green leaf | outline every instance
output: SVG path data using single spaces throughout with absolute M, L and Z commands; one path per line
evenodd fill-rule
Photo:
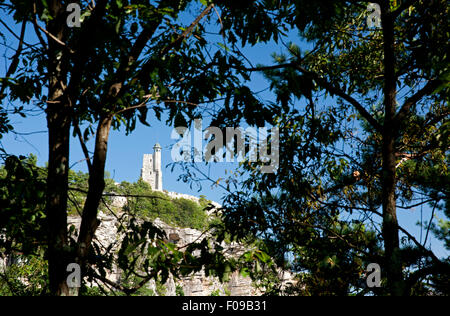
M 218 42 L 217 45 L 221 48 L 227 52 L 230 52 L 230 50 L 227 46 L 220 42 Z

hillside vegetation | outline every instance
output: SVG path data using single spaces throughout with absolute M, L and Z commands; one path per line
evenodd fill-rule
M 140 179 L 135 183 L 123 182 L 113 190 L 117 194 L 127 196 L 127 203 L 124 207 L 124 211 L 141 216 L 151 220 L 158 218 L 168 224 L 183 228 L 187 227 L 202 230 L 206 228 L 208 223 L 208 217 L 204 209 L 209 203 L 206 199 L 202 198 L 199 203 L 183 198 L 174 199 L 162 192 L 152 191 L 150 185 Z
M 105 195 L 99 207 L 99 211 L 106 213 L 112 212 L 116 214 L 126 212 L 150 221 L 158 218 L 166 223 L 177 227 L 203 230 L 208 227 L 208 216 L 204 210 L 210 202 L 201 196 L 199 203 L 185 198 L 172 198 L 163 192 L 153 191 L 150 185 L 140 179 L 135 184 L 124 181 L 117 185 L 107 172 L 105 179 Z M 86 197 L 89 175 L 81 171 L 71 171 L 69 175 L 69 196 L 68 211 L 71 216 L 80 215 Z M 1 186 L 0 191 L 3 197 L 2 208 L 5 212 L 8 208 L 12 210 L 18 208 L 17 202 L 22 206 L 28 202 L 28 197 L 32 192 L 23 192 L 23 180 L 18 179 L 18 187 L 10 188 L 6 185 Z M 24 158 L 21 164 L 17 163 L 14 178 L 23 174 L 39 174 L 42 182 L 46 175 L 46 168 L 36 166 L 36 157 L 32 155 L 28 158 Z M 0 183 L 11 183 L 11 173 L 9 177 L 4 165 L 0 166 Z M 127 203 L 122 207 L 114 207 L 113 199 L 122 196 L 127 197 Z M 45 203 L 42 195 L 40 199 L 32 198 L 33 209 L 42 209 Z M 30 190 L 37 194 L 37 191 Z

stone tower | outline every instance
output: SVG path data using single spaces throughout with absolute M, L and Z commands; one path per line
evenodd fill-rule
M 154 154 L 144 154 L 143 161 L 143 165 L 141 171 L 141 177 L 145 182 L 149 183 L 153 190 L 158 191 L 162 191 L 162 180 L 161 157 L 161 147 L 158 143 L 153 147 L 154 151 Z

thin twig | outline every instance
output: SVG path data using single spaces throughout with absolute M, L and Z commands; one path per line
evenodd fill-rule
M 22 24 L 18 47 L 13 57 L 12 56 L 12 61 L 6 73 L 5 78 L 9 77 L 15 73 L 19 63 L 19 59 L 23 49 L 25 31 L 26 27 L 26 21 L 27 23 L 26 19 Z M 6 88 L 8 80 L 5 80 L 2 84 L 0 91 L 0 101 L 3 97 L 2 96 L 4 91 Z
M 89 154 L 89 152 L 82 136 L 81 133 L 78 122 L 76 121 L 75 120 L 74 126 L 74 130 L 78 137 L 80 144 L 82 148 L 83 153 L 85 156 L 85 158 L 89 172 L 90 173 L 92 169 L 92 166 Z
M 184 39 L 188 37 L 196 25 L 200 22 L 203 17 L 209 13 L 214 6 L 214 4 L 210 4 L 191 24 L 176 40 L 172 42 L 161 50 L 160 55 L 163 56 Z
M 36 26 L 41 30 L 49 37 L 59 44 L 63 46 L 68 49 L 68 51 L 72 54 L 76 53 L 72 49 L 68 47 L 68 45 L 60 40 L 55 36 L 42 27 L 38 24 L 36 22 Z
M 437 204 L 437 202 L 436 202 L 432 210 L 432 212 L 430 220 L 428 224 L 427 230 L 426 232 L 425 239 L 423 245 L 425 247 L 427 240 L 430 229 L 431 229 L 432 221 L 434 217 L 435 211 Z

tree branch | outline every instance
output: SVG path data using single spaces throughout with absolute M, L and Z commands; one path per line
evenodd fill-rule
M 309 71 L 305 69 L 299 65 L 294 63 L 294 68 L 305 74 L 309 76 L 317 82 L 321 86 L 330 93 L 338 96 L 343 99 L 349 103 L 359 112 L 361 116 L 365 118 L 372 126 L 376 130 L 381 133 L 382 131 L 382 127 L 378 121 L 355 99 L 351 96 L 346 93 L 339 87 L 334 85 L 314 72 Z
M 65 43 L 60 40 L 55 36 L 42 27 L 37 23 L 35 23 L 35 26 L 42 31 L 50 38 L 65 48 L 72 54 L 75 52 Z
M 152 97 L 147 95 L 145 101 L 137 105 L 128 107 L 120 110 L 114 113 L 114 115 L 115 115 L 131 110 L 148 106 L 147 103 L 150 99 Z M 199 104 L 187 101 L 179 100 L 155 100 L 155 101 L 167 103 L 180 103 L 195 106 L 197 107 Z
M 3 81 L 0 91 L 0 100 L 3 99 L 3 93 L 6 88 L 7 78 L 13 74 L 14 74 L 16 70 L 19 63 L 19 59 L 23 49 L 24 37 L 26 26 L 26 22 L 28 21 L 24 20 L 22 24 L 21 30 L 18 47 L 16 51 L 16 52 L 12 58 L 12 61 L 9 67 L 5 76 L 6 81 Z
M 81 133 L 78 122 L 75 122 L 74 125 L 74 130 L 78 137 L 86 161 L 89 172 L 90 174 L 92 167 L 91 161 L 90 159 L 89 152 L 82 136 Z
M 438 203 L 436 202 L 432 210 L 431 216 L 428 225 L 425 238 L 423 245 L 425 247 L 431 227 L 435 212 L 436 208 Z
M 186 38 L 187 38 L 194 28 L 200 22 L 202 18 L 208 14 L 214 6 L 214 4 L 210 4 L 207 8 L 203 10 L 203 11 L 191 24 L 176 40 L 172 42 L 161 50 L 160 55 L 161 56 L 165 55 L 168 52 L 173 48 L 180 43 Z
M 407 236 L 418 248 L 422 250 L 424 254 L 428 255 L 436 264 L 442 264 L 441 260 L 439 260 L 434 253 L 430 250 L 426 248 L 420 243 L 419 243 L 415 237 L 411 235 L 408 231 L 401 226 L 397 224 L 397 228 Z M 381 217 L 383 217 L 383 215 L 377 211 L 375 210 L 371 210 L 371 212 Z
M 156 271 L 152 271 L 152 273 L 144 277 L 143 278 L 135 287 L 130 288 L 122 286 L 122 285 L 112 281 L 107 278 L 102 276 L 99 274 L 91 267 L 89 273 L 91 276 L 112 287 L 123 292 L 127 295 L 131 295 L 137 291 L 153 278 L 156 278 L 157 274 Z
M 36 36 L 37 34 L 38 39 L 45 51 L 47 51 L 47 45 L 41 34 L 39 30 L 36 16 L 37 14 L 36 4 L 37 3 L 33 2 L 33 17 L 32 21 L 35 32 Z
M 327 80 L 316 73 L 307 70 L 295 62 L 291 62 L 282 64 L 270 66 L 257 67 L 249 68 L 240 68 L 241 70 L 250 71 L 263 71 L 281 69 L 290 67 L 295 69 L 308 76 L 312 79 L 316 81 L 320 86 L 331 94 L 336 95 L 351 104 L 360 114 L 363 117 L 379 132 L 383 131 L 380 123 L 355 99 L 351 96 L 346 93 L 339 87 L 332 84 Z
M 18 36 L 4 21 L 0 19 L 0 23 L 18 40 L 22 42 L 23 42 L 23 44 L 32 49 L 34 48 L 33 45 L 29 44 L 23 40 L 23 39 L 22 35 Z M 22 23 L 26 23 L 27 22 L 26 20 Z
M 406 9 L 413 5 L 418 1 L 415 0 L 402 0 L 402 2 L 400 6 L 395 10 L 391 13 L 392 18 L 396 18 Z
M 412 107 L 424 97 L 430 94 L 436 90 L 443 82 L 439 79 L 429 80 L 428 82 L 422 89 L 418 91 L 412 96 L 407 99 L 397 114 L 395 118 L 396 123 L 397 122 L 401 122 L 407 115 Z
M 75 49 L 74 64 L 72 68 L 73 70 L 70 74 L 70 79 L 67 90 L 68 98 L 72 100 L 72 104 L 76 104 L 76 97 L 75 97 L 78 93 L 77 89 L 82 79 L 82 75 L 85 63 L 90 57 L 92 48 L 92 42 L 86 43 L 86 41 L 79 40 L 79 47 Z M 93 31 L 91 30 L 96 30 L 98 24 L 100 24 L 103 17 L 106 13 L 106 0 L 100 0 L 96 5 L 91 16 L 82 26 L 80 37 L 81 39 L 86 38 L 92 37 L 92 34 L 88 33 Z
M 429 199 L 425 201 L 422 201 L 422 202 L 412 205 L 406 206 L 402 206 L 398 205 L 396 206 L 397 208 L 406 209 L 411 209 L 415 207 L 420 206 L 427 203 L 434 201 L 434 199 Z
M 153 19 L 149 25 L 144 26 L 144 28 L 137 38 L 129 52 L 128 57 L 124 60 L 122 60 L 117 71 L 115 75 L 116 80 L 114 80 L 115 84 L 123 84 L 126 75 L 130 69 L 131 65 L 135 63 L 138 59 L 148 42 L 152 37 L 155 33 L 161 23 L 162 19 L 161 15 L 157 16 L 159 17 Z M 165 4 L 163 0 L 159 5 L 158 9 L 163 7 Z

